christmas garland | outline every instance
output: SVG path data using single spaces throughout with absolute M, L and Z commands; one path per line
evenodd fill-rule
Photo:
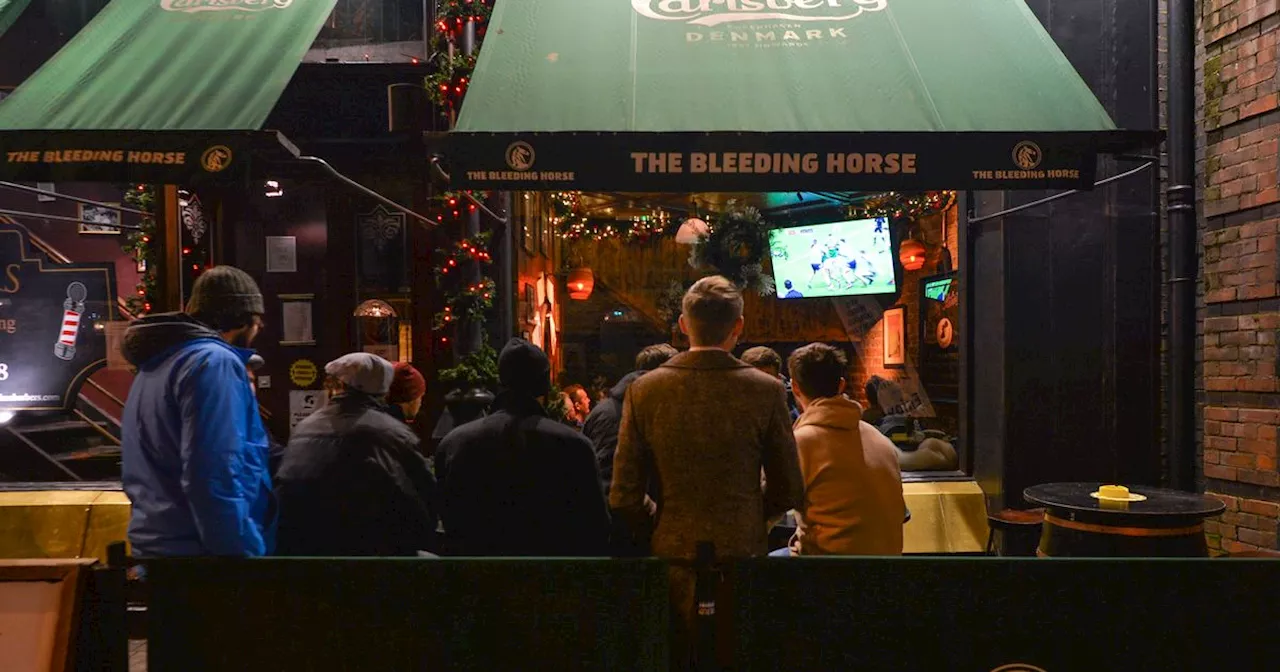
M 423 82 L 442 117 L 451 120 L 460 108 L 471 78 L 492 11 L 492 0 L 438 0 L 435 4 L 435 29 L 431 41 L 429 73 Z M 441 348 L 447 348 L 460 323 L 483 322 L 493 307 L 497 289 L 494 279 L 483 275 L 484 269 L 492 263 L 489 233 L 482 233 L 472 238 L 461 238 L 449 250 L 436 253 L 433 270 L 442 298 L 441 310 L 434 315 L 434 325 Z M 496 389 L 498 383 L 497 354 L 487 341 L 482 329 L 482 343 L 476 351 L 457 357 L 453 366 L 438 371 L 438 380 L 455 389 L 468 390 L 477 388 Z M 449 192 L 436 198 L 436 222 L 460 227 L 478 208 L 464 194 Z M 473 55 L 463 55 L 457 45 L 469 22 L 474 22 L 475 40 Z M 481 273 L 480 281 L 467 284 L 460 269 L 469 265 L 479 266 Z M 470 197 L 480 199 L 485 195 L 471 192 Z
M 588 240 L 602 240 L 619 239 L 625 242 L 645 243 L 666 233 L 669 220 L 664 216 L 642 216 L 627 220 L 582 217 L 577 219 L 563 221 L 558 228 L 561 236 L 571 241 Z
M 591 217 L 583 212 L 579 192 L 555 192 L 550 195 L 552 222 L 560 236 L 571 241 L 591 241 L 617 239 L 627 242 L 645 243 L 665 234 L 670 224 L 670 218 L 666 212 L 656 209 L 653 214 L 626 219 Z
M 469 264 L 479 265 L 483 269 L 492 264 L 492 255 L 488 247 L 491 236 L 490 232 L 483 232 L 472 238 L 465 238 L 458 241 L 449 249 L 435 252 L 432 270 L 442 294 L 441 309 L 432 318 L 436 330 L 451 329 L 460 320 L 474 319 L 483 320 L 486 312 L 492 308 L 497 290 L 495 281 L 491 278 L 482 276 L 480 282 L 467 285 L 462 283 L 459 270 Z M 476 208 L 475 203 L 467 203 L 467 207 L 461 206 L 465 198 L 461 193 L 447 192 L 434 199 L 437 211 L 435 219 L 439 222 L 460 225 Z M 448 343 L 448 337 L 441 335 L 440 340 L 442 345 Z
M 441 115 L 447 118 L 460 109 L 462 100 L 466 93 L 476 64 L 476 58 L 486 31 L 488 21 L 492 13 L 492 0 L 444 0 L 436 3 L 436 19 L 434 35 L 431 42 L 431 55 L 428 59 L 429 74 L 424 78 L 424 85 L 432 101 L 438 108 Z M 475 22 L 475 53 L 469 56 L 450 48 L 450 44 L 456 44 L 462 35 L 468 22 Z
M 156 189 L 153 185 L 136 184 L 124 194 L 123 199 L 126 204 L 135 209 L 150 213 L 142 218 L 138 230 L 127 230 L 121 245 L 123 251 L 145 269 L 141 274 L 140 280 L 135 289 L 135 294 L 125 300 L 127 310 L 136 317 L 141 317 L 150 312 L 158 299 L 158 264 L 157 251 L 151 243 L 156 232 L 156 222 L 154 216 Z
M 476 65 L 476 57 L 457 53 L 450 57 L 447 53 L 438 55 L 434 60 L 431 73 L 427 75 L 424 81 L 430 100 L 441 109 L 441 113 L 447 116 L 447 112 L 460 109 L 461 101 L 469 86 L 471 77 Z
M 956 191 L 935 191 L 916 194 L 905 194 L 898 192 L 886 192 L 868 197 L 858 204 L 850 206 L 848 213 L 850 219 L 874 219 L 878 218 L 897 219 L 915 219 L 949 209 L 955 203 Z
M 435 315 L 435 328 L 439 330 L 452 325 L 459 319 L 482 320 L 487 311 L 493 307 L 493 298 L 496 293 L 496 282 L 490 278 L 482 278 L 480 282 L 472 284 L 445 294 L 445 305 L 441 311 Z
M 462 263 L 473 262 L 486 266 L 492 264 L 492 257 L 487 248 L 487 244 L 491 236 L 490 232 L 482 232 L 473 239 L 464 239 L 455 244 L 454 249 L 448 252 L 441 250 L 436 253 L 437 261 L 433 269 L 438 281 L 442 276 L 446 276 L 455 271 Z
M 695 267 L 712 267 L 744 289 L 752 290 L 763 296 L 772 296 L 776 291 L 774 280 L 764 271 L 764 261 L 769 251 L 769 231 L 772 227 L 764 219 L 757 208 L 740 206 L 734 201 L 728 201 L 726 210 L 717 217 L 709 235 L 702 236 L 694 243 L 690 258 L 690 264 Z

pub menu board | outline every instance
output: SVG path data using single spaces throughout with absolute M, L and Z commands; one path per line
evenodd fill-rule
M 28 252 L 26 236 L 18 229 L 0 229 L 0 411 L 65 410 L 73 406 L 80 387 L 86 378 L 106 363 L 105 323 L 114 319 L 115 285 L 114 264 L 55 264 L 43 261 Z
M 957 273 L 953 272 L 926 277 L 920 281 L 921 348 L 919 377 L 923 386 L 930 391 L 931 399 L 936 404 L 958 404 L 959 390 L 959 349 L 958 345 L 959 311 L 959 297 Z

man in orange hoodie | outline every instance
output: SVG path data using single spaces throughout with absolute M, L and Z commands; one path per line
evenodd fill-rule
M 862 408 L 844 395 L 848 365 L 844 352 L 823 343 L 814 343 L 795 350 L 788 360 L 794 396 L 803 412 L 793 426 L 805 488 L 803 514 L 797 514 L 798 529 L 790 545 L 792 555 L 901 555 L 903 547 L 903 516 L 906 511 L 896 448 L 878 430 L 861 420 Z

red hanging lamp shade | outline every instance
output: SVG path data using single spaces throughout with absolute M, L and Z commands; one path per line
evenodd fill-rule
M 580 267 L 570 272 L 567 279 L 566 286 L 568 290 L 569 297 L 574 300 L 587 300 L 591 295 L 594 288 L 594 272 L 588 267 Z
M 912 238 L 908 238 L 903 240 L 900 246 L 899 258 L 904 269 L 908 271 L 914 271 L 919 270 L 924 266 L 926 249 L 922 243 Z

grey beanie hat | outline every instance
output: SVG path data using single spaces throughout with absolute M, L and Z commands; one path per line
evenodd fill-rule
M 265 313 L 264 299 L 258 285 L 249 274 L 233 266 L 219 265 L 207 270 L 196 279 L 186 310 L 187 314 L 197 317 L 202 316 L 233 316 L 248 313 L 261 315 Z
M 388 393 L 394 374 L 393 365 L 388 361 L 374 354 L 362 352 L 357 352 L 344 355 L 328 363 L 324 368 L 326 374 L 339 380 L 348 387 L 372 396 L 384 396 Z

